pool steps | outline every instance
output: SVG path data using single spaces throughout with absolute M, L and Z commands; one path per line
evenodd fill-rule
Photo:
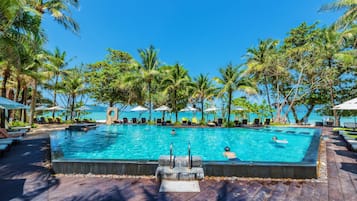
M 161 181 L 162 179 L 169 180 L 200 180 L 204 178 L 204 172 L 202 166 L 202 158 L 198 156 L 191 156 L 191 146 L 189 142 L 188 147 L 188 156 L 181 156 L 175 157 L 173 153 L 173 142 L 170 145 L 170 156 L 164 155 L 160 156 L 158 162 L 158 166 L 155 172 L 155 177 L 156 175 L 157 180 Z
M 170 157 L 170 155 L 162 155 L 161 157 L 160 155 L 158 162 L 158 166 L 155 173 L 156 178 L 160 181 L 163 179 L 172 180 L 200 180 L 204 178 L 204 172 L 202 166 L 202 158 L 199 156 L 184 156 Z

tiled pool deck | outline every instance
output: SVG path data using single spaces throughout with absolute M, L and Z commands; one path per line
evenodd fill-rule
M 326 146 L 328 179 L 312 180 L 261 180 L 255 179 L 235 178 L 224 180 L 216 178 L 210 179 L 206 179 L 200 182 L 201 193 L 158 193 L 159 185 L 154 178 L 129 178 L 95 177 L 51 175 L 50 171 L 44 167 L 46 158 L 48 139 L 48 135 L 44 134 L 29 137 L 19 145 L 13 147 L 4 157 L 0 158 L 0 200 L 114 200 L 352 200 L 357 200 L 357 153 L 351 152 L 346 149 L 344 141 L 338 136 L 330 134 L 328 127 L 324 129 L 323 133 L 329 137 Z

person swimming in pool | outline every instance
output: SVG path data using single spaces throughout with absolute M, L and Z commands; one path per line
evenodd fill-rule
M 272 139 L 275 143 L 284 144 L 288 144 L 288 141 L 286 139 L 280 140 L 275 136 L 273 136 Z
M 230 151 L 230 147 L 226 146 L 224 149 L 223 155 L 230 160 L 239 160 L 236 155 L 235 153 Z
M 172 129 L 171 132 L 172 135 L 175 135 L 176 133 L 175 129 Z

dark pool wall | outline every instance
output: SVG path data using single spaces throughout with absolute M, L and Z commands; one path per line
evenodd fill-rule
M 317 174 L 318 170 L 316 164 L 291 164 L 251 163 L 244 163 L 240 162 L 235 164 L 229 164 L 222 162 L 221 164 L 217 163 L 205 162 L 203 165 L 205 176 L 226 176 L 249 177 L 274 178 L 285 178 L 304 179 L 317 178 Z M 67 161 L 63 162 L 59 161 L 53 161 L 53 168 L 56 173 L 73 174 L 107 174 L 130 175 L 155 175 L 155 171 L 158 166 L 158 162 L 144 162 L 106 161 Z
M 318 169 L 316 164 L 286 164 L 256 163 L 250 163 L 228 164 L 206 163 L 203 165 L 205 175 L 210 176 L 226 176 L 249 177 L 272 178 L 282 178 L 305 179 L 318 178 Z
M 151 161 L 98 161 L 92 160 L 94 161 L 71 160 L 61 161 L 55 160 L 51 162 L 53 170 L 57 173 L 70 174 L 89 174 L 87 173 L 96 174 L 107 174 L 130 175 L 154 175 L 158 164 L 156 161 L 149 162 Z

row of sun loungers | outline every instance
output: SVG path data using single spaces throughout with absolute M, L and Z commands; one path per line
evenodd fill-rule
M 6 129 L 2 128 L 0 128 L 0 156 L 3 156 L 6 152 L 10 151 L 11 147 L 21 142 L 23 138 L 26 134 L 26 130 L 8 132 Z
M 345 140 L 348 144 L 348 148 L 356 152 L 357 152 L 357 132 L 351 131 L 339 131 L 339 133 Z M 356 135 L 356 138 L 353 138 L 346 134 L 355 135 Z

